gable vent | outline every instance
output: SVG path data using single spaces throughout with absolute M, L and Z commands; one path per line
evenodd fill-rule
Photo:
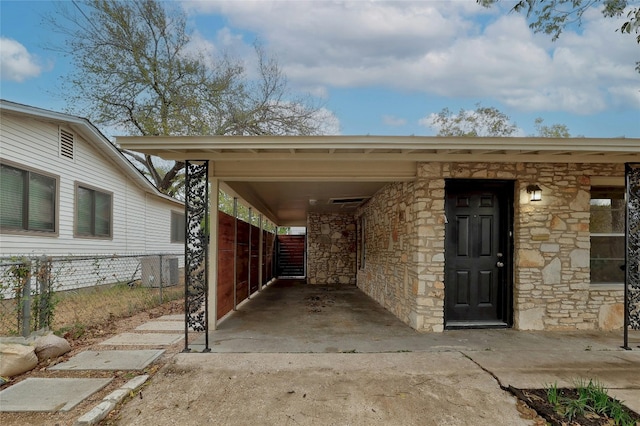
M 74 159 L 74 137 L 73 133 L 67 131 L 61 128 L 60 131 L 60 155 L 67 158 Z

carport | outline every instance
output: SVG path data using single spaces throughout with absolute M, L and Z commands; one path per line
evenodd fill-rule
M 312 284 L 329 282 L 356 285 L 401 320 L 419 331 L 442 331 L 447 324 L 513 327 L 523 329 L 597 328 L 593 313 L 575 319 L 572 311 L 567 314 L 571 321 L 557 322 L 560 316 L 543 306 L 535 306 L 535 284 L 538 274 L 548 276 L 556 261 L 546 257 L 546 250 L 557 250 L 560 263 L 571 262 L 570 278 L 582 283 L 590 271 L 571 242 L 572 238 L 584 240 L 588 228 L 589 186 L 625 186 L 625 164 L 640 163 L 640 141 L 636 139 L 469 138 L 365 136 L 254 136 L 158 137 L 117 137 L 117 143 L 127 149 L 187 163 L 187 252 L 194 255 L 192 272 L 194 292 L 199 294 L 197 301 L 205 310 L 194 310 L 208 329 L 215 329 L 218 279 L 218 244 L 206 244 L 206 240 L 217 241 L 217 220 L 209 220 L 208 204 L 217 205 L 218 189 L 245 201 L 255 213 L 280 226 L 306 226 L 309 233 L 308 279 Z M 445 296 L 445 256 L 445 225 L 451 222 L 449 211 L 445 211 L 445 197 L 455 182 L 457 194 L 468 186 L 480 185 L 479 200 L 498 183 L 498 197 L 505 193 L 502 235 L 492 250 L 494 274 L 503 278 L 498 319 L 457 320 L 455 316 L 446 317 Z M 566 216 L 579 224 L 545 234 L 543 228 Z M 603 295 L 599 289 L 598 300 L 621 299 L 617 289 Z M 542 190 L 543 202 L 530 199 L 533 186 Z M 523 286 L 517 299 L 513 296 L 515 281 Z M 589 298 L 588 284 L 579 299 Z M 602 308 L 595 303 L 587 307 L 595 311 Z M 635 283 L 623 287 L 636 292 Z M 576 303 L 575 312 L 585 310 Z M 637 168 L 628 166 L 635 177 Z M 566 295 L 552 295 L 562 300 Z
M 192 186 L 199 192 L 204 188 L 198 182 L 207 177 L 209 187 L 206 196 L 203 191 L 191 198 L 201 200 L 210 195 L 211 206 L 217 204 L 216 196 L 219 189 L 232 196 L 240 199 L 251 208 L 253 213 L 284 227 L 295 226 L 307 227 L 309 213 L 324 214 L 355 214 L 356 208 L 390 182 L 410 181 L 416 177 L 416 160 L 408 157 L 409 149 L 390 149 L 385 147 L 392 141 L 388 138 L 366 138 L 346 137 L 342 138 L 306 137 L 117 137 L 118 144 L 128 149 L 159 156 L 167 160 L 188 161 Z M 216 298 L 218 249 L 217 244 L 210 244 L 208 254 L 208 328 L 215 329 Z M 217 220 L 210 220 L 211 241 L 215 241 Z M 380 153 L 400 156 L 393 158 Z M 385 146 L 377 149 L 376 145 Z M 193 234 L 188 239 L 193 240 Z

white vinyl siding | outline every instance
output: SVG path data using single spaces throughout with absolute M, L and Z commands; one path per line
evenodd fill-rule
M 147 232 L 148 236 L 147 241 L 148 246 L 147 249 L 148 252 L 154 252 L 170 251 L 175 252 L 184 250 L 184 243 L 171 241 L 171 222 L 172 210 L 164 208 L 159 208 L 160 199 L 150 200 L 149 204 L 147 226 Z
M 16 115 L 3 112 L 0 121 L 2 128 L 2 160 L 10 164 L 27 165 L 30 170 L 41 171 L 58 177 L 58 231 L 54 238 L 36 234 L 23 235 L 3 233 L 0 255 L 28 254 L 33 255 L 69 255 L 155 253 L 182 253 L 185 244 L 170 244 L 171 211 L 182 208 L 180 204 L 144 190 L 124 172 L 121 165 L 106 157 L 78 132 L 74 132 L 74 162 L 60 156 L 59 137 L 60 124 Z M 97 245 L 95 239 L 74 236 L 76 183 L 112 194 L 112 221 L 111 238 L 102 240 Z

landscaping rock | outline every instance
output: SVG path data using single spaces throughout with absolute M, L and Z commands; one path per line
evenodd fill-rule
M 50 359 L 54 359 L 70 351 L 71 347 L 67 340 L 53 334 L 48 334 L 37 339 L 34 344 L 35 348 L 35 352 L 39 361 L 44 361 Z
M 35 348 L 32 346 L 23 345 L 15 343 L 0 343 L 0 376 L 7 377 L 12 377 L 31 370 L 37 366 L 38 359 L 35 353 Z

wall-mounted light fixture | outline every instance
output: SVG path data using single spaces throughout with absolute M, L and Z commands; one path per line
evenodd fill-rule
M 540 186 L 533 184 L 526 186 L 526 190 L 529 195 L 530 193 L 530 200 L 533 201 L 540 201 L 541 199 L 541 190 Z

